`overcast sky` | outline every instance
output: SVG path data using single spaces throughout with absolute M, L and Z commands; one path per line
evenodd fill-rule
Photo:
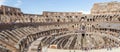
M 0 0 L 0 5 L 5 5 L 15 7 L 21 8 L 22 12 L 26 13 L 39 14 L 40 14 L 44 11 L 50 11 L 57 12 L 55 11 L 60 12 L 80 12 L 80 11 L 84 13 L 89 13 L 94 3 L 99 2 L 104 2 L 119 1 L 120 3 L 120 0 Z

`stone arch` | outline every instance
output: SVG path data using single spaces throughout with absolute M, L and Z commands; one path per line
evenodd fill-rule
M 60 19 L 57 19 L 57 22 L 60 22 Z
M 120 18 L 118 18 L 118 21 L 120 21 Z
M 33 18 L 30 18 L 30 22 L 33 22 Z
M 92 21 L 92 19 L 89 20 Z

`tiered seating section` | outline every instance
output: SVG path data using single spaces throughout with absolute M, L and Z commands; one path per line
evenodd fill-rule
M 2 45 L 0 45 L 0 52 L 13 52 L 11 51 L 4 46 Z

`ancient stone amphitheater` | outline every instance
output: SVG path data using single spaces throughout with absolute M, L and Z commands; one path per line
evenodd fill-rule
M 40 14 L 26 14 L 24 13 L 18 8 L 7 6 L 1 5 L 0 8 L 0 52 L 120 52 L 120 6 L 120 2 L 116 2 L 117 1 L 113 2 L 97 3 L 95 3 L 92 9 L 91 10 L 91 14 L 82 14 L 82 12 L 54 12 L 44 11 L 43 14 L 39 15 Z

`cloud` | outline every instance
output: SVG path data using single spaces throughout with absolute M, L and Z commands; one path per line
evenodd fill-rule
M 7 0 L 0 0 L 0 5 L 4 5 L 6 1 Z
M 82 12 L 84 14 L 90 14 L 90 11 L 85 11 L 81 10 L 80 12 Z
M 17 0 L 15 6 L 17 7 L 21 5 L 22 4 L 22 0 Z

